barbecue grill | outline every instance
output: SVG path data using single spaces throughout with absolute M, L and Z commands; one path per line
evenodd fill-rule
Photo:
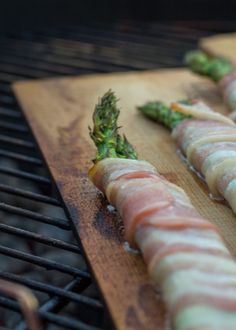
M 176 67 L 182 65 L 183 53 L 194 48 L 199 37 L 205 36 L 218 30 L 214 25 L 211 31 L 190 29 L 177 24 L 139 24 L 123 22 L 114 26 L 95 25 L 91 26 L 76 26 L 48 29 L 38 29 L 32 32 L 16 33 L 1 37 L 0 72 L 0 210 L 1 217 L 0 226 L 0 279 L 24 285 L 33 291 L 39 302 L 38 314 L 47 329 L 78 329 L 85 330 L 112 329 L 112 324 L 82 254 L 78 235 L 62 201 L 52 181 L 33 137 L 11 91 L 11 83 L 17 80 L 31 79 L 67 75 L 76 75 L 105 72 L 151 69 L 165 67 Z M 27 327 L 18 302 L 1 292 L 0 297 L 0 328 L 23 330 Z

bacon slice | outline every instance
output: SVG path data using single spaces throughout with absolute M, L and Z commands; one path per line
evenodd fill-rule
M 115 206 L 124 220 L 125 238 L 130 245 L 138 247 L 141 251 L 148 268 L 149 273 L 154 283 L 161 288 L 162 294 L 171 318 L 172 325 L 174 330 L 231 329 L 236 325 L 236 264 L 224 244 L 221 236 L 215 226 L 201 217 L 191 203 L 188 197 L 182 189 L 169 182 L 165 178 L 158 174 L 154 167 L 145 161 L 122 159 L 105 159 L 94 165 L 89 174 L 92 181 L 107 197 L 109 202 Z
M 199 119 L 210 120 L 214 120 L 231 125 L 234 125 L 233 121 L 227 117 L 224 116 L 219 113 L 215 112 L 210 108 L 203 102 L 199 100 L 195 100 L 193 104 L 189 105 L 187 105 L 180 103 L 176 102 L 171 104 L 171 108 L 175 111 L 180 112 L 184 114 L 191 115 L 195 118 Z
M 236 151 L 236 142 L 214 142 L 206 144 L 205 144 L 195 150 L 192 155 L 191 160 L 192 163 L 195 168 L 200 172 L 202 171 L 202 167 L 205 160 L 210 159 L 215 153 L 219 151 L 220 152 L 222 151 L 227 153 L 232 151 Z
M 226 199 L 234 212 L 236 213 L 236 126 L 231 120 L 219 114 L 215 113 L 202 102 L 197 101 L 192 105 L 185 105 L 181 103 L 176 103 L 172 104 L 172 109 L 188 114 L 192 115 L 198 119 L 186 119 L 173 130 L 172 135 L 180 149 L 187 158 L 188 162 L 198 171 L 205 180 L 213 196 L 217 198 L 222 198 Z M 227 174 L 232 172 L 232 176 Z
M 220 80 L 218 84 L 218 88 L 223 97 L 223 98 L 225 102 L 229 107 L 232 111 L 232 113 L 230 116 L 234 121 L 236 118 L 236 111 L 235 113 L 236 107 L 236 72 L 233 72 L 226 75 Z

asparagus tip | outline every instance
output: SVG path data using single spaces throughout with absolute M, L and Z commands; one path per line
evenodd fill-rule
M 118 132 L 120 127 L 117 126 L 117 122 L 120 112 L 119 108 L 117 106 L 118 99 L 117 98 L 112 90 L 105 93 L 96 106 L 93 115 L 93 129 L 89 128 L 89 133 L 91 138 L 94 142 L 97 148 L 96 158 L 93 160 L 95 163 L 105 158 L 111 157 L 114 158 L 131 158 L 136 159 L 137 155 L 134 149 L 131 145 L 126 138 L 120 136 Z
M 183 120 L 189 117 L 181 113 L 176 112 L 174 111 L 168 106 L 164 103 L 160 101 L 154 101 L 150 102 L 147 102 L 147 103 L 143 105 L 138 107 L 138 110 L 144 114 L 144 115 L 153 120 L 159 123 L 160 123 L 170 129 L 172 129 L 177 125 Z M 188 100 L 184 100 L 184 102 L 189 102 Z
M 210 56 L 206 53 L 202 51 L 198 50 L 194 51 L 191 51 L 186 54 L 184 59 L 184 63 L 194 72 L 210 77 L 212 80 L 216 82 L 223 78 L 225 75 L 233 71 L 233 65 L 227 60 L 223 58 L 217 57 L 212 57 Z

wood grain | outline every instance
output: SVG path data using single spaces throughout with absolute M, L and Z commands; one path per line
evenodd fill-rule
M 221 34 L 210 37 L 208 37 L 200 39 L 199 43 L 199 47 L 203 50 L 207 52 L 208 54 L 225 58 L 229 60 L 236 66 L 236 33 L 224 33 L 226 34 Z
M 192 74 L 186 70 L 175 69 L 150 72 L 86 76 L 77 78 L 67 78 L 22 82 L 14 84 L 14 90 L 32 129 L 54 179 L 70 213 L 76 224 L 86 256 L 117 329 L 136 329 L 160 330 L 165 328 L 165 312 L 160 298 L 156 293 L 149 280 L 141 256 L 128 253 L 124 248 L 121 222 L 117 215 L 108 211 L 106 202 L 101 195 L 88 180 L 87 173 L 92 164 L 91 160 L 94 156 L 95 149 L 88 135 L 88 125 L 91 125 L 91 117 L 94 106 L 100 96 L 111 87 L 120 99 L 121 116 L 120 123 L 129 140 L 136 146 L 140 159 L 146 159 L 156 166 L 160 172 L 173 182 L 184 188 L 201 214 L 219 226 L 232 253 L 236 255 L 236 244 L 235 240 L 236 222 L 231 210 L 225 205 L 211 201 L 205 185 L 191 172 L 187 168 L 177 155 L 175 146 L 168 131 L 164 128 L 150 121 L 137 112 L 135 107 L 149 100 L 161 99 L 168 102 L 188 97 L 201 97 L 218 111 L 227 113 L 216 91 L 214 84 L 205 79 Z

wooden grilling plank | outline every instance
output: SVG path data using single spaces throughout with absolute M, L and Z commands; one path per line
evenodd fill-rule
M 150 121 L 137 112 L 135 107 L 149 100 L 160 99 L 169 102 L 188 97 L 201 97 L 218 111 L 227 113 L 215 89 L 214 84 L 183 69 L 164 70 L 128 73 L 122 74 L 110 74 L 21 82 L 17 82 L 13 87 L 19 102 L 30 125 L 44 157 L 70 214 L 76 224 L 87 259 L 117 329 L 151 329 L 162 330 L 166 321 L 166 314 L 160 297 L 153 288 L 147 275 L 146 268 L 140 255 L 128 253 L 124 247 L 122 235 L 122 225 L 118 216 L 114 213 L 109 212 L 106 202 L 101 194 L 92 186 L 87 177 L 87 173 L 92 164 L 91 160 L 94 156 L 95 149 L 88 135 L 88 125 L 92 125 L 91 118 L 95 103 L 110 87 L 115 91 L 120 100 L 121 115 L 120 122 L 127 137 L 136 147 L 140 159 L 146 159 L 156 166 L 160 172 L 173 182 L 184 188 L 201 214 L 219 226 L 232 253 L 236 255 L 236 244 L 234 237 L 236 230 L 236 222 L 233 213 L 227 206 L 210 200 L 205 184 L 188 170 L 177 154 L 175 145 L 166 129 Z

